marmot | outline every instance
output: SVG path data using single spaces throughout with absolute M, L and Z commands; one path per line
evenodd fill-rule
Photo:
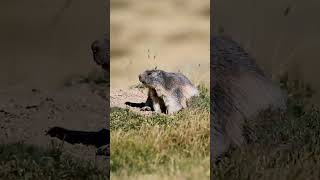
M 286 98 L 285 93 L 281 90 L 279 85 L 271 81 L 271 80 L 257 65 L 244 49 L 239 46 L 236 42 L 226 37 L 213 37 L 211 40 L 211 71 L 212 75 L 211 80 L 211 120 L 211 154 L 214 161 L 220 156 L 228 150 L 230 146 L 235 145 L 239 146 L 245 143 L 242 126 L 245 120 L 253 120 L 257 117 L 258 113 L 269 108 L 276 109 L 285 110 L 286 106 Z
M 194 96 L 198 96 L 199 92 L 195 86 L 191 82 L 187 77 L 180 73 L 166 72 L 162 70 L 158 70 L 154 69 L 155 70 L 147 70 L 139 75 L 139 80 L 144 86 L 148 88 L 148 96 L 147 100 L 145 104 L 146 105 L 145 109 L 150 109 L 160 113 L 160 112 L 168 114 L 171 114 L 180 110 L 187 107 L 187 100 Z

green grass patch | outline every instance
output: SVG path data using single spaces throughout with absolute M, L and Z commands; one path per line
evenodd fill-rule
M 190 99 L 188 103 L 189 107 L 195 109 L 203 109 L 209 111 L 210 111 L 210 90 L 203 85 L 200 85 L 197 87 L 200 93 L 199 92 L 199 96 L 195 96 Z

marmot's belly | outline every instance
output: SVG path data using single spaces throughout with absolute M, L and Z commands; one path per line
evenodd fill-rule
M 171 114 L 176 112 L 182 109 L 183 108 L 181 104 L 177 98 L 172 96 L 167 96 L 169 97 L 163 97 L 164 102 L 166 107 L 167 113 L 167 114 Z

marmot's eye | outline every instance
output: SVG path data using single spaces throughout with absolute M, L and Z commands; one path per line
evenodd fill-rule
M 153 73 L 149 72 L 147 74 L 148 76 L 152 74 Z

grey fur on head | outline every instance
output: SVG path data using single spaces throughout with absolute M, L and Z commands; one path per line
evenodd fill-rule
M 236 42 L 226 37 L 213 37 L 211 40 L 211 71 L 212 75 L 211 80 L 211 128 L 211 157 L 213 161 L 216 161 L 218 157 L 227 152 L 230 147 L 234 145 L 239 146 L 245 143 L 242 127 L 245 120 L 255 120 L 258 113 L 269 108 L 278 109 L 286 109 L 286 97 L 279 85 L 271 81 L 271 80 L 257 65 L 244 49 L 239 46 Z

